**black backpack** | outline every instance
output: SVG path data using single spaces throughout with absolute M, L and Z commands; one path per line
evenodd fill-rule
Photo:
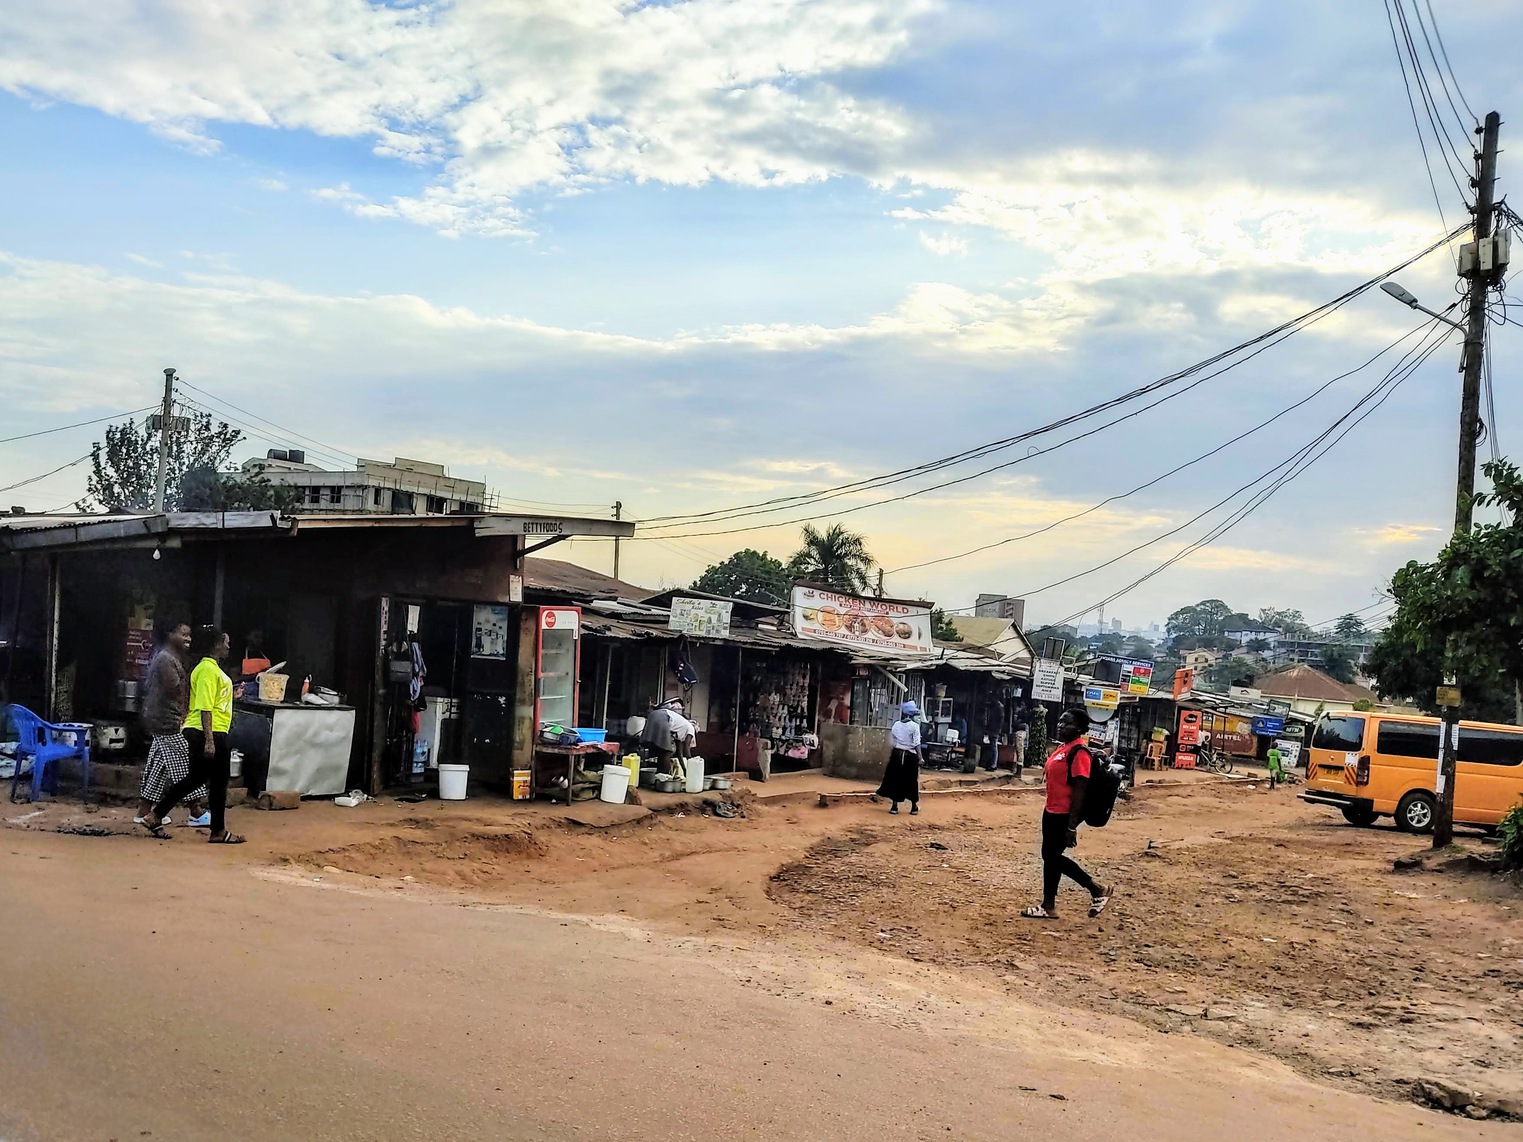
M 1104 827 L 1111 818 L 1122 785 L 1122 769 L 1102 753 L 1098 753 L 1086 746 L 1073 748 L 1084 748 L 1091 756 L 1091 772 L 1086 785 L 1083 809 L 1083 823 L 1094 828 Z M 1067 757 L 1070 783 L 1072 779 L 1072 748 Z

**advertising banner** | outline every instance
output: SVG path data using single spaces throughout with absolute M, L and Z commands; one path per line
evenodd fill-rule
M 1140 660 L 1108 655 L 1101 655 L 1095 662 L 1093 676 L 1097 682 L 1114 684 L 1123 694 L 1135 696 L 1146 696 L 1151 685 L 1154 666 L 1151 660 Z
M 1092 685 L 1085 688 L 1083 698 L 1085 706 L 1100 710 L 1114 710 L 1120 705 L 1120 691 L 1115 687 L 1103 685 Z
M 1253 718 L 1252 723 L 1253 732 L 1255 736 L 1277 736 L 1283 734 L 1285 727 L 1285 718 L 1277 716 L 1258 716 Z
M 793 588 L 791 599 L 792 620 L 795 631 L 801 636 L 864 649 L 874 649 L 906 656 L 931 655 L 936 651 L 931 632 L 930 606 L 892 600 L 840 594 L 799 584 Z
M 722 637 L 729 633 L 733 602 L 680 596 L 673 599 L 670 607 L 669 629 L 694 636 L 707 637 Z

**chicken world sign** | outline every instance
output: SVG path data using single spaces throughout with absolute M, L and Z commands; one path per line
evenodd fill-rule
M 908 656 L 930 655 L 936 651 L 931 631 L 930 605 L 926 604 L 842 594 L 803 584 L 794 586 L 791 597 L 792 622 L 796 633 L 802 636 L 849 646 Z

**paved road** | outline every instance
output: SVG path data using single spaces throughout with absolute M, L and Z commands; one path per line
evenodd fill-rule
M 655 935 L 618 923 L 464 905 L 414 887 L 251 869 L 240 851 L 124 838 L 95 839 L 0 830 L 0 903 L 5 971 L 0 990 L 0 1135 L 6 1142 L 152 1140 L 656 1139 L 1125 1139 L 1129 1142 L 1379 1137 L 1386 1140 L 1507 1137 L 1520 1128 L 1471 1123 L 1311 1085 L 1277 1066 L 1197 1039 L 1156 1035 L 1126 1023 L 1020 1005 L 927 967 L 778 945 L 727 945 Z

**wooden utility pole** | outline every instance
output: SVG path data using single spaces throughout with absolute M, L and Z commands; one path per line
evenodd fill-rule
M 156 514 L 162 514 L 165 509 L 165 497 L 170 437 L 173 427 L 173 409 L 175 368 L 164 368 L 164 391 L 159 426 L 160 438 L 155 493 L 154 510 Z
M 1481 136 L 1475 191 L 1473 242 L 1462 248 L 1459 271 L 1468 281 L 1466 335 L 1462 353 L 1462 386 L 1454 531 L 1455 536 L 1469 535 L 1473 521 L 1477 448 L 1480 429 L 1480 402 L 1487 319 L 1486 308 L 1489 291 L 1501 275 L 1501 267 L 1490 242 L 1494 232 L 1494 199 L 1500 116 L 1493 110 L 1476 132 Z M 1459 715 L 1453 671 L 1446 665 L 1445 686 L 1440 689 L 1442 711 L 1433 838 L 1434 849 L 1452 844 Z

